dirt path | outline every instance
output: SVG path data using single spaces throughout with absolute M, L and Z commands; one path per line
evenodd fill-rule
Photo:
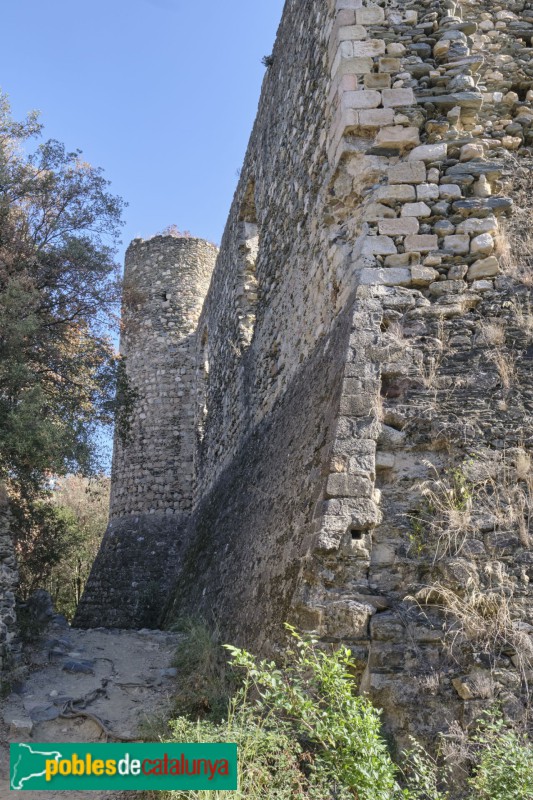
M 31 670 L 25 682 L 0 704 L 0 800 L 12 800 L 16 795 L 9 790 L 9 743 L 19 741 L 34 742 L 106 742 L 106 735 L 98 722 L 81 715 L 85 713 L 97 718 L 118 738 L 137 738 L 146 721 L 163 714 L 169 707 L 173 693 L 175 672 L 171 666 L 172 658 L 183 636 L 158 631 L 80 630 L 55 625 L 50 628 L 44 646 L 33 654 Z M 91 792 L 26 792 L 21 796 L 28 800 L 49 800 L 63 797 L 69 800 L 115 800 L 116 794 Z M 70 719 L 60 715 L 66 713 L 81 714 Z

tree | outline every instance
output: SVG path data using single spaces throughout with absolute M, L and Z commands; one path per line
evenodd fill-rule
M 41 126 L 35 113 L 19 124 L 12 119 L 8 99 L 0 93 L 0 479 L 8 479 L 23 497 L 37 496 L 44 486 L 47 476 L 94 471 L 97 463 L 96 430 L 111 423 L 119 400 L 115 395 L 121 366 L 110 337 L 119 298 L 118 271 L 114 250 L 122 221 L 123 202 L 109 193 L 103 173 L 82 160 L 80 151 L 69 152 L 57 141 L 45 141 L 27 156 L 28 143 L 41 135 Z
M 64 554 L 56 566 L 50 571 L 49 590 L 56 608 L 70 618 L 73 616 L 80 599 L 92 566 L 98 552 L 108 521 L 110 493 L 110 478 L 102 475 L 89 479 L 79 475 L 71 475 L 59 481 L 53 492 L 52 502 L 58 513 L 69 516 L 75 521 L 69 530 L 70 553 Z

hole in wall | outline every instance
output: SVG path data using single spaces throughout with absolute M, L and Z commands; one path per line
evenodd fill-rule
M 351 531 L 351 535 L 352 541 L 359 541 L 363 540 L 364 536 L 367 532 L 363 530 L 353 529 Z

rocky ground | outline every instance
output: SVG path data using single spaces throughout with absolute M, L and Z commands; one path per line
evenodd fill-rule
M 20 741 L 51 742 L 101 742 L 119 740 L 139 740 L 147 723 L 164 714 L 169 707 L 174 687 L 175 671 L 171 666 L 174 653 L 182 639 L 180 635 L 157 631 L 104 630 L 80 630 L 71 628 L 57 617 L 44 640 L 31 652 L 28 673 L 23 681 L 14 684 L 12 694 L 0 702 L 0 800 L 15 796 L 9 791 L 9 743 Z M 53 798 L 104 800 L 119 800 L 111 793 L 79 792 L 56 793 Z M 50 800 L 52 792 L 24 792 L 26 800 Z

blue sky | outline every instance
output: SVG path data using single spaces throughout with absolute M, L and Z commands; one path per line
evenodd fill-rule
M 70 149 L 81 148 L 87 161 L 104 169 L 112 190 L 128 202 L 119 260 L 131 238 L 149 236 L 172 224 L 219 244 L 255 116 L 265 69 L 260 60 L 270 54 L 283 8 L 283 0 L 111 0 L 10 0 L 2 9 L 2 38 L 0 50 L 0 88 L 9 95 L 14 116 L 20 118 L 33 109 L 40 109 L 45 138 L 59 139 Z M 101 441 L 103 465 L 109 468 L 111 441 L 106 433 Z
M 12 0 L 2 10 L 2 45 L 0 49 L 0 88 L 8 94 L 17 118 L 34 108 L 41 110 L 47 138 L 58 138 L 71 149 L 80 148 L 89 162 L 103 167 L 115 193 L 127 200 L 124 246 L 135 236 L 148 236 L 172 223 L 218 244 L 220 240 L 257 107 L 264 70 L 260 59 L 271 52 L 284 0 L 203 0 Z

